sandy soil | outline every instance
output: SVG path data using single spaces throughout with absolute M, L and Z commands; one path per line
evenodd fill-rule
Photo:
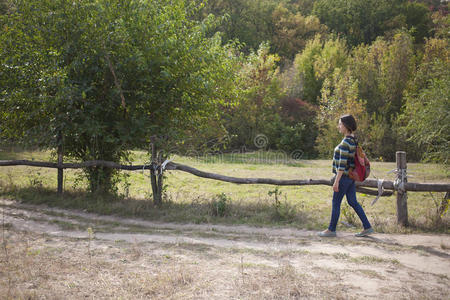
M 402 234 L 378 234 L 365 238 L 357 238 L 348 232 L 339 232 L 337 238 L 318 238 L 316 232 L 289 228 L 260 228 L 245 226 L 207 225 L 162 223 L 90 214 L 85 212 L 19 204 L 9 200 L 1 200 L 2 248 L 0 252 L 0 298 L 78 299 L 84 298 L 165 299 L 348 299 L 372 298 L 393 299 L 450 299 L 450 235 Z

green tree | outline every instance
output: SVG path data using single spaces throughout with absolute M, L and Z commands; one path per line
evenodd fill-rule
M 410 143 L 416 145 L 421 158 L 430 161 L 448 164 L 450 162 L 449 150 L 450 130 L 449 126 L 450 122 L 450 103 L 449 99 L 450 75 L 449 43 L 447 39 L 430 39 L 426 41 L 423 57 L 418 67 L 414 77 L 411 81 L 405 93 L 405 103 L 404 110 L 397 120 L 397 124 L 400 128 L 400 132 L 404 134 Z
M 431 13 L 429 9 L 426 5 L 422 3 L 412 2 L 408 2 L 404 5 L 403 12 L 405 18 L 406 28 L 411 30 L 415 43 L 423 44 L 425 41 L 424 39 L 431 36 L 432 22 Z
M 279 59 L 278 55 L 269 54 L 270 46 L 266 43 L 262 43 L 256 53 L 252 52 L 242 63 L 241 71 L 239 73 L 237 83 L 242 91 L 237 105 L 228 109 L 226 117 L 227 131 L 233 138 L 231 146 L 236 147 L 246 146 L 254 149 L 254 138 L 259 134 L 263 134 L 268 135 L 268 142 L 267 147 L 275 145 L 275 140 L 269 129 L 273 123 L 277 121 L 278 117 L 279 105 L 278 99 L 281 98 L 282 92 L 277 75 L 279 71 L 276 64 Z
M 308 40 L 312 39 L 315 35 L 320 34 L 325 35 L 327 32 L 327 28 L 325 25 L 321 24 L 318 18 L 314 16 L 304 16 L 299 12 L 295 13 L 282 4 L 279 4 L 272 13 L 274 32 L 270 38 L 273 45 L 272 47 L 273 51 L 285 59 L 292 60 L 297 53 L 304 49 Z
M 426 88 L 420 90 L 417 94 L 409 95 L 406 98 L 405 110 L 402 117 L 406 124 L 404 128 L 408 135 L 410 140 L 418 145 L 423 159 L 439 163 L 450 164 L 450 97 L 450 63 L 436 60 L 433 64 L 433 69 L 439 76 L 429 80 Z
M 203 11 L 203 16 L 210 14 L 217 16 L 225 16 L 225 18 L 217 30 L 222 31 L 224 41 L 237 40 L 244 45 L 242 49 L 247 54 L 254 50 L 258 49 L 259 45 L 265 41 L 270 41 L 273 34 L 272 13 L 278 4 L 277 1 L 269 0 L 220 0 L 216 1 L 209 1 Z
M 390 43 L 387 52 L 384 54 L 380 68 L 380 84 L 379 86 L 383 103 L 382 104 L 380 112 L 386 115 L 387 122 L 391 122 L 397 113 L 399 113 L 403 104 L 403 94 L 408 82 L 413 75 L 414 61 L 415 60 L 411 35 L 401 32 L 396 34 Z
M 345 68 L 348 53 L 345 40 L 331 37 L 323 43 L 321 35 L 317 35 L 314 39 L 308 42 L 304 50 L 296 56 L 294 64 L 297 71 L 298 82 L 297 83 L 302 91 L 301 97 L 305 100 L 317 105 L 323 81 L 334 72 L 335 68 Z
M 167 1 L 99 0 L 71 1 L 67 0 L 15 0 L 13 4 L 15 9 L 7 15 L 0 17 L 0 59 L 1 105 L 0 121 L 2 138 L 24 141 L 46 147 L 63 146 L 65 154 L 79 160 L 99 159 L 119 162 L 127 159 L 127 152 L 130 147 L 147 147 L 151 135 L 166 136 L 170 140 L 181 141 L 189 129 L 202 128 L 210 118 L 216 116 L 218 107 L 226 99 L 233 100 L 228 91 L 233 89 L 232 79 L 235 65 L 231 49 L 223 46 L 219 37 L 206 38 L 206 34 L 215 23 L 211 17 L 201 22 L 192 21 L 190 17 L 196 8 L 183 0 Z M 100 189 L 109 190 L 114 189 L 114 171 L 98 168 L 86 169 L 91 191 Z M 63 136 L 62 140 L 57 139 L 58 134 Z
M 209 1 L 203 11 L 203 16 L 210 14 L 217 16 L 224 16 L 223 20 L 218 28 L 223 34 L 224 41 L 237 40 L 243 44 L 243 51 L 247 54 L 257 49 L 262 42 L 269 42 L 271 46 L 271 53 L 276 53 L 280 56 L 280 60 L 279 64 L 283 65 L 288 61 L 293 59 L 295 55 L 305 47 L 306 41 L 318 33 L 324 33 L 328 30 L 316 17 L 310 15 L 312 7 L 312 0 L 297 1 L 293 2 L 288 0 L 220 0 L 216 1 Z
M 352 74 L 359 84 L 359 98 L 366 100 L 366 109 L 369 114 L 381 113 L 380 109 L 383 104 L 383 100 L 380 89 L 380 82 L 381 74 L 380 76 L 381 65 L 386 52 L 388 51 L 388 42 L 382 38 L 378 38 L 375 42 L 370 45 L 360 45 L 354 48 L 351 54 L 351 59 L 349 59 L 349 67 L 352 72 Z
M 337 128 L 339 117 L 345 114 L 351 114 L 356 118 L 358 125 L 358 132 L 361 144 L 365 147 L 365 138 L 368 127 L 368 116 L 365 107 L 365 102 L 358 98 L 358 82 L 352 75 L 349 69 L 336 68 L 331 75 L 325 79 L 321 92 L 320 105 L 320 112 L 317 121 L 318 122 L 319 134 L 316 141 L 316 146 L 318 151 L 322 156 L 327 157 L 331 155 L 334 148 L 340 141 L 342 137 Z
M 389 35 L 396 30 L 404 28 L 412 30 L 417 42 L 422 42 L 424 37 L 430 36 L 431 23 L 430 14 L 426 6 L 421 4 L 404 0 L 319 0 L 314 3 L 313 14 L 319 17 L 320 21 L 329 27 L 329 29 L 337 33 L 345 35 L 350 45 L 356 46 L 362 43 L 369 44 L 379 36 Z

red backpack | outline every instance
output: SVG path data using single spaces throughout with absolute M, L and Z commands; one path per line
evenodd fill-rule
M 349 173 L 349 177 L 355 181 L 364 181 L 370 174 L 370 163 L 362 148 L 357 143 L 356 146 L 354 161 L 355 162 L 355 166 L 354 168 L 350 168 Z

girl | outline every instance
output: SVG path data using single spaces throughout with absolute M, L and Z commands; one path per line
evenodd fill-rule
M 340 213 L 340 208 L 343 197 L 345 195 L 349 204 L 356 212 L 363 224 L 364 230 L 356 234 L 357 237 L 361 237 L 366 236 L 374 232 L 374 231 L 370 224 L 362 207 L 357 201 L 356 197 L 355 182 L 348 176 L 350 168 L 354 168 L 354 161 L 356 146 L 356 140 L 353 132 L 357 129 L 356 121 L 352 115 L 345 115 L 340 118 L 338 127 L 340 132 L 344 135 L 344 137 L 340 144 L 334 149 L 333 164 L 333 173 L 336 174 L 333 186 L 332 212 L 330 224 L 327 230 L 318 233 L 319 236 L 324 237 L 336 237 L 336 228 Z

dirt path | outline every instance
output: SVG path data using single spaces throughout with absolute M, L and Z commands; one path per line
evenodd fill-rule
M 340 232 L 337 238 L 325 239 L 317 237 L 315 232 L 288 228 L 258 228 L 246 226 L 205 225 L 162 223 L 98 215 L 75 211 L 20 204 L 1 199 L 4 248 L 1 255 L 0 294 L 13 297 L 62 298 L 101 298 L 218 299 L 239 299 L 358 298 L 408 299 L 412 298 L 449 299 L 450 255 L 450 236 L 415 234 L 408 235 L 378 234 L 368 238 L 355 238 L 352 233 Z M 89 238 L 88 228 L 92 228 L 94 236 Z

